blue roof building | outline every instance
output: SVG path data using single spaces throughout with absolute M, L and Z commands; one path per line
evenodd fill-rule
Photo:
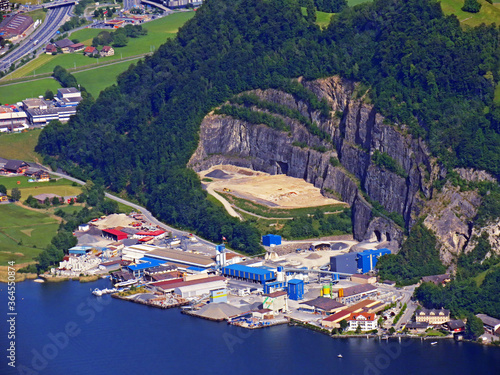
M 145 270 L 167 263 L 164 261 L 147 257 L 143 257 L 136 263 L 138 264 L 132 264 L 126 267 L 133 273 L 134 277 L 141 277 L 144 273 Z
M 258 282 L 263 284 L 268 281 L 275 280 L 275 276 L 274 271 L 258 267 L 251 267 L 243 265 L 238 264 L 234 264 L 222 268 L 222 274 L 225 276 L 230 276 L 238 278 L 249 281 Z
M 352 274 L 358 273 L 358 253 L 356 252 L 351 253 L 343 254 L 336 256 L 330 258 L 330 271 L 343 273 Z
M 358 254 L 358 269 L 360 269 L 362 273 L 366 273 L 374 269 L 377 263 L 379 258 L 384 255 L 391 254 L 390 250 L 386 248 L 378 249 L 366 250 Z
M 262 237 L 262 242 L 264 246 L 279 245 L 281 245 L 282 240 L 280 235 L 268 234 L 263 236 Z

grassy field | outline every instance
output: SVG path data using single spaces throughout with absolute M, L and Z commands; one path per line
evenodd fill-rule
M 40 155 L 34 151 L 36 145 L 41 131 L 41 129 L 35 129 L 24 133 L 10 134 L 0 134 L 0 157 L 8 159 L 14 159 L 39 162 L 42 159 Z
M 23 14 L 28 15 L 35 21 L 39 20 L 42 22 L 45 20 L 46 16 L 47 13 L 42 10 L 44 9 L 40 9 L 29 12 Z
M 0 208 L 0 265 L 6 265 L 9 260 L 15 260 L 17 264 L 30 261 L 41 252 L 41 250 L 49 244 L 52 238 L 56 234 L 59 223 L 55 219 L 46 214 L 29 210 L 13 204 L 2 204 Z
M 76 187 L 69 185 L 55 185 L 52 183 L 46 183 L 42 186 L 36 186 L 25 188 L 20 188 L 21 194 L 21 200 L 27 199 L 30 195 L 35 196 L 41 194 L 55 194 L 61 196 L 75 196 L 80 195 L 82 191 L 80 187 Z
M 132 62 L 137 62 L 137 60 L 133 61 L 127 61 L 102 67 L 97 69 L 74 73 L 74 75 L 78 82 L 80 84 L 95 97 L 97 97 L 101 91 L 115 82 L 118 75 L 127 69 Z
M 347 1 L 349 6 L 353 6 L 363 3 L 368 2 L 372 2 L 372 0 L 349 0 Z
M 31 189 L 35 187 L 54 186 L 72 186 L 72 182 L 66 179 L 62 178 L 59 179 L 54 182 L 31 182 L 33 183 L 28 182 L 28 177 L 24 176 L 18 176 L 10 177 L 0 176 L 0 184 L 5 186 L 9 190 L 15 187 L 22 189 L 26 188 Z M 19 184 L 17 183 L 19 180 Z
M 287 209 L 273 208 L 237 197 L 231 194 L 218 191 L 226 200 L 237 207 L 249 212 L 268 218 L 285 218 L 296 217 L 306 215 L 311 215 L 318 210 L 322 212 L 341 212 L 346 206 L 346 204 L 324 205 L 324 206 Z
M 334 14 L 335 13 L 331 13 L 321 12 L 317 11 L 316 14 L 317 19 L 316 20 L 316 24 L 322 28 L 326 28 L 329 24 L 331 19 Z
M 499 24 L 500 22 L 500 4 L 491 4 L 483 0 L 478 0 L 482 5 L 480 12 L 474 14 L 462 11 L 461 9 L 465 1 L 461 0 L 441 0 L 441 6 L 445 14 L 455 14 L 461 23 L 462 25 L 477 26 L 483 23 L 488 24 L 494 23 Z
M 148 35 L 138 38 L 129 38 L 127 46 L 115 49 L 115 55 L 108 57 L 97 59 L 83 56 L 83 53 L 61 54 L 55 56 L 49 55 L 44 55 L 30 62 L 21 68 L 19 72 L 15 72 L 6 78 L 12 79 L 30 75 L 52 72 L 55 66 L 60 65 L 66 68 L 70 68 L 94 64 L 101 62 L 115 60 L 125 57 L 135 56 L 146 53 L 158 48 L 161 45 L 169 38 L 175 37 L 178 30 L 184 23 L 194 16 L 195 12 L 179 12 L 144 24 L 143 27 L 148 30 Z M 71 34 L 70 39 L 77 39 L 83 44 L 90 45 L 93 38 L 99 34 L 102 30 L 98 29 L 82 29 Z M 110 80 L 108 85 L 113 84 Z
M 38 97 L 40 95 L 44 95 L 45 91 L 49 89 L 56 93 L 58 88 L 61 88 L 60 84 L 55 80 L 51 78 L 44 78 L 46 79 L 35 80 L 37 81 L 24 82 L 18 83 L 14 85 L 8 85 L 0 86 L 0 104 L 10 104 L 18 102 L 28 98 Z

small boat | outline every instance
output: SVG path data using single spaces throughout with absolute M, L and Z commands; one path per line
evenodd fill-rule
M 438 342 L 436 340 L 435 342 L 431 342 L 431 345 L 434 345 L 432 346 L 437 345 Z
M 98 296 L 102 296 L 103 292 L 102 294 L 102 291 L 97 288 L 92 292 L 93 295 Z
M 338 354 L 337 358 L 338 357 L 339 358 L 343 358 L 342 354 Z
M 33 281 L 37 283 L 43 283 L 46 281 L 43 279 L 34 279 Z

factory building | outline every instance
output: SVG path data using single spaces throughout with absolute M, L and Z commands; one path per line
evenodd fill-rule
M 330 269 L 332 272 L 336 272 L 352 274 L 358 273 L 358 253 L 354 252 L 355 253 L 349 253 L 336 256 L 330 258 Z
M 288 287 L 287 285 L 288 294 L 290 299 L 295 301 L 302 300 L 304 295 L 304 280 L 298 279 L 293 279 L 288 281 Z
M 362 274 L 372 271 L 375 267 L 379 258 L 384 255 L 391 254 L 390 250 L 386 248 L 381 249 L 367 250 L 362 252 L 358 253 L 358 269 L 360 269 Z
M 227 276 L 233 277 L 247 281 L 256 282 L 263 284 L 268 281 L 275 280 L 275 273 L 271 270 L 263 268 L 255 267 L 249 267 L 244 265 L 238 264 L 234 264 L 222 268 L 222 275 Z
M 323 315 L 331 315 L 342 310 L 347 307 L 342 303 L 340 303 L 332 299 L 323 297 L 318 297 L 318 298 L 308 301 L 300 303 L 300 309 L 306 311 Z
M 113 229 L 103 229 L 102 232 L 102 237 L 109 239 L 109 240 L 118 241 L 129 238 L 127 234 L 119 230 Z
M 263 295 L 263 309 L 269 309 L 276 313 L 277 312 L 284 312 L 288 310 L 287 297 L 287 291 L 279 291 Z
M 215 290 L 211 290 L 210 293 L 210 303 L 226 303 L 227 301 L 228 294 L 227 289 L 219 289 Z
M 281 245 L 282 240 L 280 235 L 268 234 L 263 236 L 262 237 L 262 242 L 264 246 L 276 246 Z

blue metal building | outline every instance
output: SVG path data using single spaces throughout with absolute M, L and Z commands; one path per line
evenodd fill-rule
M 148 257 L 143 257 L 136 263 L 138 264 L 134 264 L 127 266 L 128 270 L 131 271 L 136 278 L 139 277 L 143 276 L 145 270 L 156 267 L 162 264 L 166 264 L 166 261 L 164 261 Z
M 360 269 L 362 273 L 366 273 L 374 269 L 380 257 L 387 254 L 391 254 L 390 250 L 386 248 L 378 249 L 366 250 L 358 254 L 358 269 Z
M 257 267 L 250 267 L 243 265 L 237 264 L 222 267 L 222 274 L 225 276 L 230 276 L 239 278 L 250 281 L 254 281 L 259 282 L 263 284 L 268 281 L 275 280 L 275 273 L 271 270 L 266 269 Z
M 304 281 L 299 279 L 293 279 L 288 281 L 288 294 L 290 299 L 293 300 L 302 300 L 304 295 Z
M 358 272 L 358 252 L 343 254 L 330 258 L 330 271 L 343 273 L 354 274 Z
M 263 236 L 262 237 L 262 242 L 264 246 L 279 245 L 281 245 L 282 240 L 280 235 L 268 234 Z

